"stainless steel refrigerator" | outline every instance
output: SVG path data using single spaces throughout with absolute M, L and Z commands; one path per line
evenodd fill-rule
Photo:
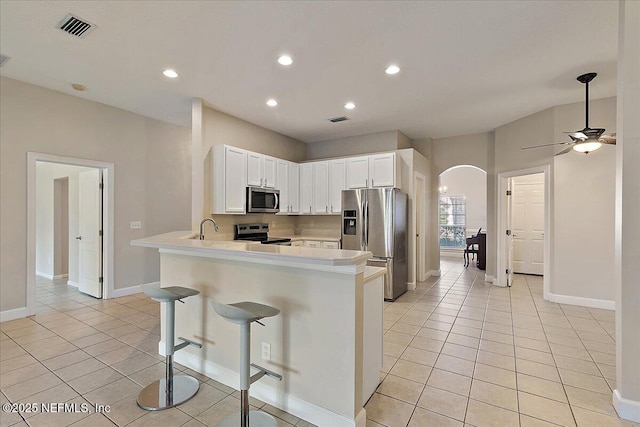
M 384 299 L 393 301 L 407 290 L 408 271 L 407 252 L 407 195 L 396 188 L 381 188 L 377 189 L 342 190 L 342 249 L 370 251 L 374 254 L 367 265 L 386 267 Z

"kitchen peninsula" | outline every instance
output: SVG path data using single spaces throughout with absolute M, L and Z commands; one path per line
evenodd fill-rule
M 194 232 L 173 232 L 130 242 L 135 246 L 158 248 L 161 254 L 161 286 L 184 286 L 196 289 L 201 293 L 176 305 L 176 335 L 203 343 L 203 349 L 187 348 L 176 354 L 176 361 L 233 388 L 238 388 L 240 335 L 237 326 L 216 315 L 210 302 L 232 303 L 242 301 L 254 301 L 278 308 L 282 314 L 265 320 L 266 327 L 252 327 L 251 360 L 283 375 L 281 383 L 266 377 L 251 385 L 252 396 L 320 426 L 366 426 L 366 413 L 363 407 L 379 383 L 379 373 L 382 366 L 383 304 L 383 269 L 365 266 L 371 252 L 248 243 L 199 240 Z M 263 354 L 262 342 L 270 346 L 269 354 Z M 161 317 L 161 326 L 164 332 L 165 313 Z

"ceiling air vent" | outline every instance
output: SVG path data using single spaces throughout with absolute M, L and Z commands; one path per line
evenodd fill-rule
M 0 54 L 0 67 L 1 67 L 11 58 L 2 54 Z
M 62 30 L 69 34 L 80 38 L 84 38 L 89 32 L 95 28 L 95 25 L 81 19 L 71 14 L 67 14 L 55 27 Z
M 339 116 L 341 117 L 336 117 L 328 119 L 330 122 L 335 123 L 341 122 L 344 121 L 351 120 L 346 116 Z

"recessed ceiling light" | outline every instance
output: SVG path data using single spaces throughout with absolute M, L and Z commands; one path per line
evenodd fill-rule
M 392 75 L 397 74 L 400 70 L 400 68 L 396 65 L 391 65 L 386 68 L 385 73 Z
M 350 110 L 355 108 L 355 104 L 352 102 L 348 102 L 344 105 L 344 109 L 345 108 Z
M 83 85 L 75 83 L 71 85 L 73 89 L 77 90 L 78 91 L 86 91 L 87 88 Z
M 163 75 L 169 78 L 176 78 L 178 77 L 178 73 L 175 70 L 171 69 L 166 69 L 163 71 Z
M 278 104 L 277 100 L 273 99 L 270 99 L 266 101 L 266 104 L 271 107 L 274 107 L 278 105 Z
M 279 64 L 286 66 L 291 65 L 293 62 L 292 58 L 290 56 L 286 55 L 282 55 L 277 60 Z

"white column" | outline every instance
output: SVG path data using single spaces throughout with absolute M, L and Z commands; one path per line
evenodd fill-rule
M 203 138 L 203 103 L 201 98 L 193 98 L 192 103 L 192 183 L 191 187 L 192 191 L 192 210 L 191 214 L 192 220 L 192 230 L 197 230 L 203 217 L 204 207 L 204 160 L 202 152 Z
M 620 0 L 617 107 L 617 129 L 618 135 L 616 177 L 616 210 L 615 237 L 616 243 L 615 254 L 616 262 L 615 275 L 616 297 L 616 358 L 617 374 L 616 389 L 613 393 L 613 403 L 620 417 L 640 423 L 640 259 L 640 173 L 637 168 L 640 163 L 640 64 L 640 2 L 634 0 L 628 1 Z

